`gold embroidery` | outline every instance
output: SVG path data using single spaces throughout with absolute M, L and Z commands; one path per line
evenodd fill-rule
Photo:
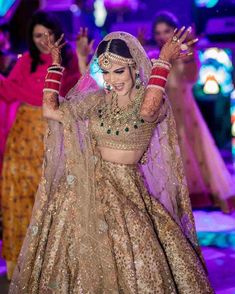
M 104 106 L 104 98 L 101 102 L 94 110 L 91 114 L 90 119 L 90 126 L 93 138 L 98 146 L 103 147 L 108 147 L 113 149 L 128 150 L 140 150 L 147 148 L 153 131 L 156 125 L 156 122 L 150 123 L 145 121 L 141 118 L 139 113 L 141 104 L 143 99 L 144 90 L 142 86 L 134 102 L 125 109 L 120 109 L 119 107 L 115 110 L 111 110 L 112 104 Z

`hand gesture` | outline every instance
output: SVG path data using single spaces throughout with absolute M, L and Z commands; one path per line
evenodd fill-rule
M 77 52 L 78 56 L 83 57 L 88 57 L 93 52 L 93 48 L 94 40 L 88 41 L 88 28 L 82 28 L 81 26 L 80 30 L 79 34 L 78 34 L 76 43 L 77 45 Z
M 199 39 L 195 38 L 189 41 L 185 41 L 188 37 L 192 30 L 191 26 L 187 29 L 185 29 L 185 27 L 180 28 L 182 29 L 176 30 L 178 29 L 175 30 L 173 35 L 165 44 L 162 48 L 160 52 L 160 58 L 169 62 L 171 62 L 179 58 L 183 58 L 193 54 L 192 50 L 191 49 L 192 45 L 196 43 Z
M 61 35 L 59 39 L 55 42 L 52 42 L 48 33 L 45 33 L 44 36 L 44 41 L 42 41 L 42 44 L 47 48 L 51 55 L 53 64 L 58 64 L 60 65 L 62 61 L 61 54 L 61 49 L 65 46 L 66 42 L 66 41 L 62 43 L 64 36 L 64 34 Z

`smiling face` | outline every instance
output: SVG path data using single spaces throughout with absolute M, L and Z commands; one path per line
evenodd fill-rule
M 33 40 L 38 50 L 42 53 L 48 54 L 50 53 L 49 51 L 41 42 L 45 41 L 44 40 L 45 33 L 48 33 L 50 37 L 52 43 L 53 41 L 54 43 L 55 39 L 53 32 L 49 29 L 42 25 L 36 24 L 33 30 Z
M 167 23 L 162 22 L 157 24 L 156 25 L 154 29 L 154 39 L 158 46 L 161 48 L 166 42 L 173 34 L 174 30 L 174 27 L 169 26 Z
M 119 96 L 123 96 L 127 95 L 131 91 L 134 86 L 135 69 L 132 67 L 127 66 L 129 65 L 121 65 L 113 63 L 111 68 L 107 70 L 101 67 L 101 68 L 103 75 L 104 81 L 113 88 L 113 89 Z

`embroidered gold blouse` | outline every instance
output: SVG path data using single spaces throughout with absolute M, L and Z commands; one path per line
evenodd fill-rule
M 149 144 L 153 131 L 158 123 L 159 123 L 164 119 L 167 114 L 168 104 L 164 98 L 157 120 L 153 122 L 148 122 L 143 120 L 140 115 L 140 111 L 144 95 L 144 87 L 141 95 L 138 96 L 128 108 L 122 111 L 122 117 L 116 120 L 107 116 L 103 119 L 102 112 L 105 106 L 105 93 L 103 90 L 91 93 L 84 101 L 80 102 L 75 111 L 73 115 L 83 120 L 89 119 L 89 125 L 90 133 L 94 142 L 97 147 L 104 147 L 121 150 L 146 150 Z M 59 107 L 63 112 L 63 104 Z
M 152 123 L 145 122 L 142 120 L 138 127 L 131 126 L 127 127 L 126 125 L 120 126 L 119 131 L 115 131 L 108 134 L 109 128 L 108 130 L 102 126 L 99 119 L 98 114 L 94 113 L 90 119 L 90 128 L 92 135 L 96 142 L 97 146 L 102 147 L 106 147 L 114 149 L 125 150 L 137 150 L 141 149 L 142 150 L 147 148 L 153 131 L 156 125 L 156 122 Z
M 90 114 L 89 121 L 90 130 L 93 138 L 95 142 L 97 147 L 106 147 L 114 149 L 125 150 L 146 150 L 148 146 L 154 129 L 155 129 L 156 125 L 166 114 L 166 104 L 161 110 L 158 119 L 154 122 L 147 122 L 143 120 L 140 116 L 140 110 L 143 99 L 144 92 L 143 90 L 139 98 L 138 96 L 132 104 L 128 109 L 124 110 L 124 117 L 117 121 L 111 120 L 111 124 L 108 116 L 107 118 L 108 122 L 104 119 L 102 121 L 102 108 L 105 102 L 104 97 L 104 92 L 99 104 L 94 108 Z

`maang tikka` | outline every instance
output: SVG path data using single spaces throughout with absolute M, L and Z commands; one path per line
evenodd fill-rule
M 108 43 L 105 52 L 101 54 L 98 58 L 98 60 L 99 66 L 105 69 L 109 69 L 112 67 L 112 63 L 116 63 L 116 64 L 132 66 L 135 65 L 135 62 L 133 58 L 126 58 L 119 55 L 113 53 L 109 51 L 112 40 L 112 39 L 108 41 Z

